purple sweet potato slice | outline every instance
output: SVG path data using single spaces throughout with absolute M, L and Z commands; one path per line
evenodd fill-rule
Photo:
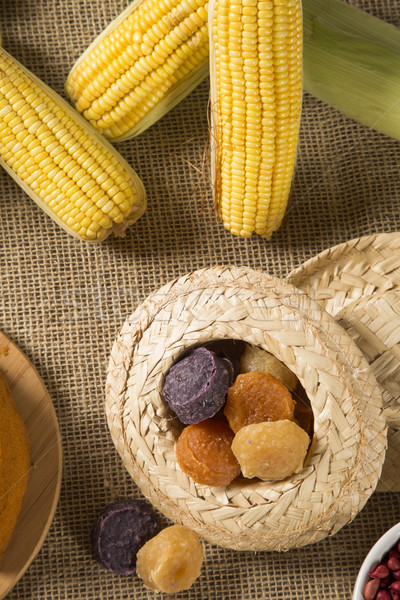
M 191 352 L 185 357 L 170 368 L 166 376 L 163 389 L 163 397 L 183 424 L 195 424 L 209 418 L 213 417 L 224 405 L 228 388 L 232 384 L 233 372 L 233 366 L 227 358 L 220 358 L 213 352 L 204 347 L 199 347 Z
M 207 342 L 206 347 L 216 353 L 218 357 L 226 358 L 230 361 L 233 366 L 234 372 L 234 380 L 240 372 L 240 358 L 244 351 L 246 347 L 246 343 L 240 340 L 228 339 L 223 339 L 221 340 L 215 340 L 211 342 Z
M 114 502 L 107 506 L 98 517 L 92 531 L 92 546 L 95 559 L 107 570 L 115 574 L 128 575 L 136 572 L 136 555 L 140 548 L 160 531 L 161 527 L 154 513 L 144 500 L 128 499 Z

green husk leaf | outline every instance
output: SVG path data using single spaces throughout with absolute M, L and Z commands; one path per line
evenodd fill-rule
M 304 30 L 304 89 L 348 116 L 393 138 L 400 139 L 400 29 L 339 0 L 303 0 Z

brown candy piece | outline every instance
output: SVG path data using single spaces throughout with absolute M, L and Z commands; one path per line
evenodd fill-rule
M 183 471 L 199 484 L 214 486 L 228 486 L 240 473 L 240 468 L 231 448 L 234 434 L 226 422 L 218 419 L 208 419 L 197 424 L 190 425 L 184 429 L 178 439 L 176 446 L 176 454 L 178 463 Z
M 310 407 L 300 402 L 296 402 L 294 413 L 294 421 L 303 429 L 310 435 L 313 429 L 313 413 Z
M 240 371 L 243 373 L 254 371 L 266 373 L 269 373 L 279 380 L 291 391 L 295 389 L 298 383 L 298 377 L 283 363 L 272 354 L 265 350 L 256 346 L 251 345 L 247 345 L 243 353 L 240 358 Z
M 164 529 L 144 545 L 137 554 L 137 574 L 143 581 L 146 587 L 169 594 L 173 594 L 188 589 L 193 584 L 200 574 L 204 556 L 202 546 L 197 534 L 190 529 L 179 525 L 174 525 Z
M 257 477 L 263 480 L 281 480 L 297 472 L 302 468 L 309 444 L 310 439 L 306 432 L 293 421 L 285 420 L 274 421 L 252 424 L 241 428 L 236 434 L 232 444 L 232 450 L 240 465 L 243 475 L 247 478 Z
M 238 375 L 234 383 L 228 390 L 224 413 L 232 430 L 236 433 L 243 427 L 255 423 L 282 420 L 293 420 L 295 402 L 287 387 L 269 373 L 262 373 L 254 371 Z
M 313 431 L 314 417 L 310 402 L 308 397 L 303 387 L 299 383 L 296 389 L 292 393 L 295 400 L 294 421 L 301 427 L 311 436 Z

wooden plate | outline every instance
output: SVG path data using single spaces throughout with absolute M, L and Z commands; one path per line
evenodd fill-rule
M 364 304 L 365 318 L 367 314 L 367 303 L 373 304 L 372 299 L 381 297 L 386 294 L 400 294 L 400 231 L 373 235 L 357 238 L 327 249 L 299 266 L 288 275 L 287 281 L 304 291 L 342 324 L 341 318 L 345 313 L 355 311 L 360 303 Z M 388 447 L 380 480 L 376 491 L 400 491 L 400 430 L 390 427 L 388 434 Z M 384 373 L 380 372 L 380 384 L 386 383 Z M 388 368 L 387 376 L 392 377 L 392 371 Z
M 25 355 L 0 331 L 0 369 L 7 381 L 21 416 L 25 423 L 30 441 L 32 465 L 29 480 L 20 515 L 8 547 L 0 563 L 0 600 L 5 596 L 23 575 L 40 549 L 50 527 L 59 498 L 62 468 L 62 455 L 60 431 L 52 402 L 40 377 Z

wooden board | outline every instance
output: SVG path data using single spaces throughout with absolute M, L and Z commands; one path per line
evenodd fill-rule
M 55 411 L 50 397 L 40 377 L 25 355 L 0 331 L 0 370 L 6 378 L 20 414 L 25 423 L 30 441 L 32 465 L 27 488 L 24 498 L 20 515 L 8 547 L 0 563 L 0 600 L 7 594 L 25 572 L 40 549 L 48 532 L 58 502 L 61 482 L 62 462 L 61 438 Z

